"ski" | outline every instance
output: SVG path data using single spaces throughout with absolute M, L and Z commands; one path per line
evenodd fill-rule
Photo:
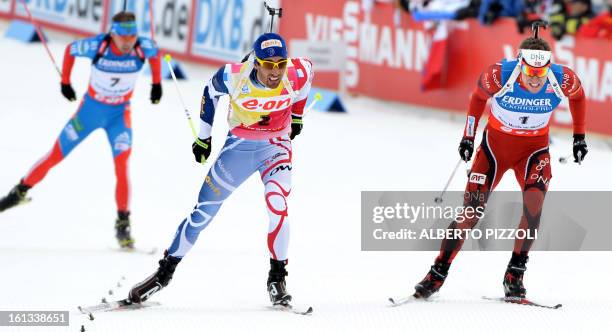
M 417 298 L 412 295 L 411 296 L 402 298 L 395 299 L 391 297 L 389 298 L 388 299 L 391 304 L 392 307 L 396 307 L 399 306 L 412 302 L 417 299 Z
M 287 304 L 277 304 L 272 306 L 272 309 L 279 311 L 289 312 L 300 315 L 308 315 L 312 314 L 313 310 L 314 309 L 310 306 L 305 310 L 301 309 L 297 309 L 292 306 L 293 305 Z
M 31 197 L 27 197 L 19 198 L 17 202 L 9 204 L 7 201 L 8 201 L 8 197 L 11 195 L 12 191 L 8 195 L 4 197 L 0 197 L 0 213 L 12 208 L 30 203 L 33 199 Z
M 550 309 L 558 309 L 562 307 L 562 304 L 550 305 L 546 305 L 537 303 L 532 301 L 525 298 L 515 297 L 490 297 L 484 296 L 481 298 L 488 300 L 501 302 L 518 304 Z
M 110 247 L 111 250 L 121 252 L 129 253 L 133 253 L 147 255 L 153 255 L 158 252 L 156 247 L 148 248 L 138 248 L 140 247 L 132 248 L 124 248 Z
M 117 301 L 112 301 L 108 302 L 104 298 L 103 301 L 97 305 L 87 306 L 78 306 L 78 309 L 81 313 L 90 317 L 90 320 L 93 320 L 93 313 L 107 312 L 112 311 L 135 310 L 144 308 L 149 307 L 161 305 L 161 303 L 152 301 L 140 303 L 132 303 L 129 299 L 125 299 Z
M 421 300 L 422 301 L 426 299 L 417 296 L 413 294 L 407 297 L 399 298 L 391 298 L 393 297 L 388 298 L 391 307 L 395 307 L 403 305 L 419 300 Z

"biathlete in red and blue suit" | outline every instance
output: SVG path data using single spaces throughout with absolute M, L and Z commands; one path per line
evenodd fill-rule
M 116 236 L 121 247 L 132 248 L 134 242 L 130 233 L 130 188 L 128 170 L 128 162 L 132 145 L 132 138 L 130 101 L 139 73 L 147 59 L 152 71 L 152 86 L 150 98 L 153 104 L 159 103 L 162 95 L 159 54 L 156 45 L 151 39 L 137 36 L 137 28 L 134 14 L 129 12 L 120 12 L 113 17 L 110 33 L 74 41 L 66 47 L 63 64 L 61 91 L 64 97 L 71 101 L 76 101 L 76 95 L 70 83 L 71 72 L 76 57 L 85 57 L 92 60 L 91 75 L 88 88 L 76 112 L 62 130 L 50 151 L 36 163 L 22 179 L 0 203 L 0 212 L 27 200 L 26 192 L 43 180 L 49 171 L 60 162 L 93 131 L 101 128 L 105 130 L 113 154 L 116 178 L 116 202 L 118 213 L 116 224 Z

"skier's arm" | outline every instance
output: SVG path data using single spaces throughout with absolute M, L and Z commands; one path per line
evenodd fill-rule
M 476 134 L 478 123 L 485 109 L 487 101 L 491 97 L 501 89 L 501 64 L 496 64 L 490 66 L 486 71 L 482 73 L 478 80 L 477 85 L 470 97 L 469 106 L 463 136 L 473 140 Z
M 144 57 L 148 60 L 151 70 L 152 76 L 152 84 L 161 84 L 161 63 L 159 50 L 155 42 L 149 38 L 143 37 L 139 37 L 140 47 L 144 53 Z
M 62 69 L 62 78 L 61 80 L 62 84 L 70 84 L 71 82 L 71 72 L 75 61 L 75 57 L 70 52 L 72 44 L 68 44 L 66 48 L 64 54 Z
M 304 110 L 311 87 L 314 75 L 311 61 L 303 58 L 296 58 L 291 60 L 295 67 L 298 80 L 299 93 L 291 109 L 292 115 L 290 138 L 292 140 L 301 133 L 303 126 L 303 122 L 302 118 L 304 114 Z
M 313 78 L 314 78 L 314 73 L 312 69 L 312 64 L 309 60 L 301 58 L 292 60 L 297 72 L 299 85 L 299 93 L 297 97 L 295 102 L 292 107 L 292 116 L 301 118 L 304 114 L 304 110 L 311 87 Z
M 159 55 L 156 56 L 148 58 L 149 64 L 151 69 L 152 77 L 152 83 L 155 84 L 160 84 L 161 82 L 161 61 Z
M 585 129 L 586 99 L 585 94 L 580 81 L 576 74 L 570 69 L 564 66 L 562 82 L 560 82 L 564 95 L 568 97 L 570 110 L 573 121 L 573 150 L 574 162 L 581 164 L 589 150 L 585 141 Z
M 585 135 L 586 101 L 585 92 L 577 75 L 570 69 L 564 66 L 563 71 L 563 81 L 561 84 L 563 93 L 568 97 L 570 111 L 572 115 L 573 123 L 573 135 Z
M 214 116 L 219 98 L 224 95 L 229 93 L 227 82 L 226 66 L 222 66 L 217 72 L 209 81 L 205 86 L 201 102 L 200 117 L 200 130 L 198 136 L 201 140 L 205 139 L 211 136 L 211 132 L 214 119 Z
M 76 101 L 76 93 L 71 85 L 71 73 L 75 60 L 75 54 L 79 54 L 75 49 L 75 44 L 82 45 L 77 43 L 83 42 L 81 41 L 77 41 L 67 45 L 64 53 L 64 57 L 62 67 L 61 88 L 61 92 L 64 97 L 70 101 Z
M 62 84 L 70 84 L 71 80 L 71 72 L 75 61 L 75 57 L 87 57 L 91 59 L 94 58 L 105 35 L 99 35 L 94 37 L 77 40 L 67 45 L 64 54 L 62 69 Z

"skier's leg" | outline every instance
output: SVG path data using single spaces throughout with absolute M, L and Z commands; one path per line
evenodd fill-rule
M 518 229 L 534 234 L 538 230 L 545 197 L 552 176 L 551 167 L 551 161 L 548 146 L 537 150 L 533 153 L 515 168 L 515 172 L 517 180 L 521 186 L 523 194 L 523 213 Z M 532 246 L 534 239 L 520 239 L 516 238 L 513 252 L 518 255 L 522 253 L 527 254 Z
M 270 271 L 268 276 L 267 285 L 270 299 L 273 304 L 287 305 L 291 300 L 291 296 L 287 291 L 285 278 L 288 274 L 285 267 L 288 262 L 287 252 L 289 241 L 289 220 L 287 200 L 291 190 L 292 154 L 291 140 L 286 136 L 284 137 L 270 139 L 267 148 L 262 151 L 262 158 L 257 158 L 261 163 L 259 167 L 260 175 L 265 187 L 264 195 L 269 218 L 269 226 L 267 240 L 268 247 L 270 254 Z
M 150 296 L 168 285 L 178 264 L 181 260 L 193 246 L 201 231 L 207 227 L 214 217 L 225 199 L 257 169 L 252 165 L 253 157 L 252 141 L 248 141 L 229 135 L 224 146 L 217 159 L 213 164 L 202 186 L 198 199 L 198 203 L 191 214 L 180 223 L 170 247 L 164 253 L 164 258 L 159 261 L 159 267 L 156 272 L 143 281 L 137 284 L 130 290 L 129 299 L 133 302 L 139 303 L 147 300 Z
M 286 141 L 282 138 L 275 138 L 270 140 L 271 147 L 266 150 L 267 157 L 262 160 L 266 161 L 259 167 L 260 175 L 265 187 L 265 193 L 264 193 L 269 219 L 268 239 L 267 241 L 271 259 L 283 261 L 287 259 L 287 252 L 289 240 L 289 222 L 287 198 L 291 190 L 291 174 L 292 170 L 291 155 L 291 142 L 287 137 Z
M 228 136 L 224 146 L 217 159 L 213 164 L 205 178 L 199 194 L 198 201 L 193 211 L 179 226 L 168 252 L 171 256 L 181 258 L 186 255 L 196 241 L 201 231 L 207 227 L 218 211 L 226 198 L 257 169 L 253 164 L 252 151 L 249 147 L 252 142 L 233 136 Z
M 129 179 L 128 164 L 131 152 L 132 140 L 131 117 L 131 111 L 129 103 L 124 105 L 116 106 L 111 110 L 114 114 L 105 128 L 108 140 L 112 151 L 114 163 L 116 179 L 116 183 L 115 196 L 118 214 L 117 218 L 115 222 L 116 237 L 121 248 L 132 248 L 134 243 L 130 233 L 131 229 L 129 216 L 130 214 L 130 198 L 131 188 Z
M 489 139 L 489 132 L 485 131 L 482 142 L 476 154 L 468 180 L 464 196 L 464 207 L 472 207 L 475 212 L 477 208 L 483 209 L 491 192 L 500 180 L 507 167 L 496 155 L 496 151 L 501 149 L 502 142 L 496 142 Z M 448 271 L 453 260 L 463 245 L 464 240 L 461 238 L 457 239 L 444 239 L 441 244 L 440 252 L 424 279 L 415 286 L 415 297 L 423 298 L 427 298 L 439 290 L 442 286 L 448 274 Z M 473 229 L 479 220 L 477 212 L 469 215 L 462 213 L 449 225 L 449 229 Z
M 484 134 L 482 143 L 476 154 L 468 179 L 464 195 L 464 207 L 478 208 L 483 209 L 491 193 L 499 182 L 507 167 L 496 155 L 496 151 L 501 149 L 499 142 L 491 142 L 487 130 Z M 465 239 L 443 239 L 440 251 L 436 261 L 445 264 L 451 264 L 453 260 L 463 245 Z M 464 213 L 460 215 L 449 225 L 449 229 L 471 229 L 475 227 L 479 220 L 479 213 L 471 213 L 469 217 Z
M 514 167 L 516 177 L 522 189 L 523 197 L 523 214 L 517 230 L 521 230 L 527 234 L 531 234 L 533 236 L 539 227 L 541 214 L 544 201 L 548 186 L 552 177 L 549 151 L 547 146 L 538 148 Z M 530 237 L 520 238 L 517 236 L 515 243 L 513 252 L 505 273 L 503 282 L 504 290 L 506 297 L 518 297 L 522 298 L 526 296 L 526 289 L 523 283 L 523 278 L 526 271 L 526 264 L 528 260 L 528 254 L 534 240 Z
M 94 130 L 100 127 L 99 120 L 97 118 L 96 105 L 84 97 L 77 111 L 64 127 L 54 144 L 51 150 L 36 163 L 22 179 L 22 183 L 31 188 L 41 181 L 45 177 L 49 170 L 60 162 Z
M 15 206 L 27 200 L 26 195 L 28 190 L 41 181 L 51 169 L 65 158 L 72 150 L 94 130 L 101 126 L 96 103 L 90 102 L 86 96 L 81 103 L 76 113 L 65 126 L 49 152 L 37 162 L 11 191 L 5 196 L 0 199 L 0 212 Z

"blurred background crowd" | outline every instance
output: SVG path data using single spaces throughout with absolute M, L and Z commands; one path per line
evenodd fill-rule
M 566 35 L 574 35 L 584 37 L 605 39 L 612 40 L 612 0 L 396 0 L 397 6 L 403 10 L 410 13 L 417 20 L 462 20 L 468 18 L 477 18 L 482 25 L 491 25 L 498 19 L 502 17 L 510 17 L 516 20 L 517 29 L 521 34 L 525 28 L 529 28 L 534 20 L 545 20 L 549 22 L 552 35 L 557 41 Z M 374 2 L 390 2 L 390 0 L 378 0 Z M 370 3 L 374 0 L 365 0 Z

